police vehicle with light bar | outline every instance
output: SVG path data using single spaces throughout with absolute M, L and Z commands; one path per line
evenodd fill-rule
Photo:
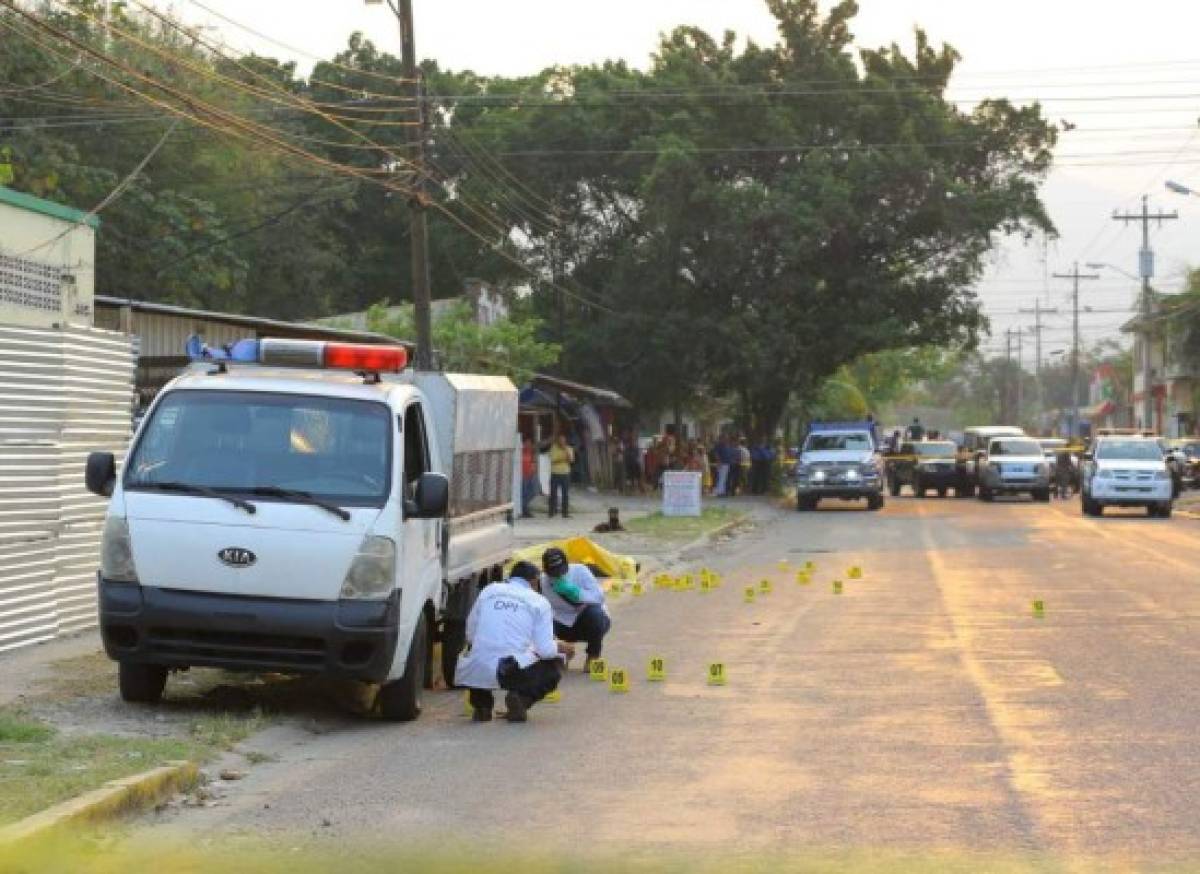
M 329 676 L 377 684 L 376 707 L 385 718 L 405 721 L 419 715 L 423 691 L 432 684 L 434 640 L 442 641 L 442 669 L 449 682 L 463 641 L 466 617 L 480 587 L 500 576 L 511 553 L 517 442 L 517 389 L 504 377 L 408 372 L 404 347 L 259 338 L 215 349 L 192 337 L 187 351 L 195 363 L 161 392 L 141 423 L 120 472 L 112 453 L 92 453 L 85 474 L 89 490 L 111 498 L 103 534 L 99 587 L 100 626 L 106 653 L 117 662 L 120 693 L 126 701 L 155 702 L 162 696 L 168 672 L 197 666 Z
M 814 511 L 822 498 L 865 499 L 869 510 L 879 510 L 884 506 L 882 461 L 876 442 L 874 428 L 870 422 L 818 422 L 811 425 L 794 472 L 797 495 L 797 510 Z

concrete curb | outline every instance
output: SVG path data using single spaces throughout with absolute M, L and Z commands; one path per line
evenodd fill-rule
M 682 554 L 691 550 L 705 545 L 715 538 L 727 533 L 753 520 L 751 514 L 743 513 L 737 518 L 709 531 L 692 541 L 682 546 L 672 554 L 676 561 Z
M 0 829 L 0 844 L 10 844 L 42 836 L 51 831 L 67 825 L 93 824 L 151 808 L 168 797 L 194 787 L 199 781 L 199 768 L 195 762 L 177 761 L 139 774 L 111 781 L 99 788 L 63 802 L 18 822 Z

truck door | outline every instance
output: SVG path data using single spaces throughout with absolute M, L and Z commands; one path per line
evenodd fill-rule
M 403 611 L 409 622 L 415 621 L 413 598 L 430 595 L 437 607 L 442 574 L 440 555 L 441 527 L 442 519 L 412 519 L 406 511 L 403 523 L 402 571 L 405 590 Z M 420 402 L 414 402 L 406 408 L 403 422 L 404 466 L 404 498 L 406 502 L 415 500 L 417 482 L 421 475 L 431 470 L 431 454 L 423 409 Z

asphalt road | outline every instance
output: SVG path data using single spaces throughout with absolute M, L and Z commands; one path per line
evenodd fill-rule
M 342 719 L 315 732 L 293 717 L 250 744 L 276 758 L 254 766 L 210 808 L 174 810 L 140 823 L 151 834 L 203 844 L 241 835 L 274 841 L 299 836 L 336 847 L 371 839 L 412 845 L 506 847 L 583 859 L 601 853 L 650 858 L 662 853 L 751 855 L 850 850 L 979 853 L 1077 862 L 1200 859 L 1200 690 L 1200 521 L 1144 519 L 1139 513 L 1085 520 L 1076 501 L 1054 505 L 903 498 L 872 514 L 851 505 L 805 514 L 784 512 L 693 562 L 723 572 L 726 584 L 715 593 L 652 591 L 643 598 L 620 598 L 606 656 L 633 676 L 632 691 L 621 696 L 573 671 L 563 683 L 563 701 L 534 708 L 528 725 L 473 724 L 464 716 L 461 693 L 434 694 L 420 722 L 399 726 Z M 662 685 L 644 681 L 649 657 L 666 658 L 668 678 Z M 771 578 L 774 592 L 745 605 L 743 588 Z M 812 585 L 797 585 L 793 569 L 809 558 L 818 566 Z M 728 686 L 706 686 L 707 664 L 725 663 Z M 846 569 L 862 565 L 863 580 L 847 580 Z M 1033 616 L 1032 601 L 1044 601 L 1044 618 Z M 845 579 L 843 595 L 832 593 L 833 578 Z

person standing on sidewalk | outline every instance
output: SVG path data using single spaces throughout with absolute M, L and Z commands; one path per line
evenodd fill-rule
M 527 436 L 523 438 L 521 462 L 522 468 L 522 491 L 521 518 L 532 518 L 531 504 L 538 491 L 537 462 L 538 454 L 532 438 Z
M 457 684 L 468 688 L 473 721 L 485 722 L 493 719 L 494 689 L 506 690 L 507 721 L 526 722 L 528 709 L 557 687 L 563 671 L 564 658 L 574 655 L 574 647 L 554 640 L 552 605 L 540 592 L 540 572 L 532 562 L 517 562 L 508 581 L 489 585 L 480 593 L 468 617 L 465 636 L 470 647 L 459 657 L 455 675 Z
M 720 436 L 715 451 L 717 473 L 715 491 L 716 497 L 723 497 L 729 494 L 729 481 L 732 458 L 731 447 L 727 436 Z
M 611 627 L 611 620 L 606 607 L 604 592 L 598 581 L 586 565 L 569 563 L 564 550 L 552 546 L 543 553 L 542 562 L 548 583 L 543 588 L 553 611 L 555 636 L 561 641 L 586 643 L 585 671 L 589 670 L 591 661 L 601 656 L 603 639 Z
M 560 431 L 555 438 L 550 450 L 551 477 L 549 503 L 549 516 L 553 517 L 557 511 L 561 499 L 562 517 L 569 518 L 569 490 L 571 470 L 575 459 L 574 450 L 568 445 L 566 435 Z

